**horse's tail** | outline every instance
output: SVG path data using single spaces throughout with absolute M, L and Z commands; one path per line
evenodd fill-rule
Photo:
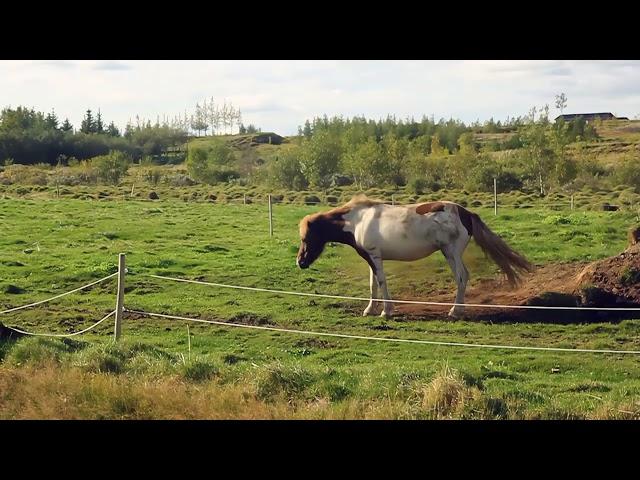
M 501 238 L 486 225 L 477 214 L 470 212 L 462 207 L 458 207 L 463 211 L 459 212 L 471 220 L 471 233 L 476 242 L 481 248 L 500 268 L 505 273 L 510 284 L 514 286 L 519 284 L 521 280 L 520 275 L 525 272 L 532 272 L 535 268 L 524 256 L 514 250 Z

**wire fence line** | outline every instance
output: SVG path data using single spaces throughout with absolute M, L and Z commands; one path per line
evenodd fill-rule
M 99 321 L 84 329 L 80 331 L 72 333 L 66 334 L 37 333 L 29 332 L 13 327 L 8 326 L 4 327 L 17 332 L 25 335 L 34 336 L 57 337 L 70 337 L 82 334 L 87 332 L 98 326 L 100 324 L 105 321 L 116 313 L 115 309 L 109 313 Z
M 569 210 L 600 210 L 601 208 L 580 204 L 584 200 L 579 198 L 572 201 L 568 199 L 564 202 L 555 201 L 553 202 L 503 203 L 498 202 L 497 207 L 502 208 L 565 208 Z M 169 197 L 173 200 L 180 200 L 190 203 L 239 204 L 268 204 L 268 194 L 252 197 L 248 196 L 240 197 L 227 197 L 212 199 L 208 199 L 207 196 L 183 198 L 177 197 Z M 288 200 L 272 198 L 272 204 L 300 206 L 315 206 L 320 205 L 335 206 L 345 202 L 345 200 L 336 200 L 312 201 Z M 159 198 L 155 199 L 132 195 L 126 192 L 122 192 L 113 196 L 95 199 L 105 201 L 128 201 L 158 203 L 167 199 Z M 412 205 L 436 200 L 423 200 L 391 199 L 387 198 L 381 202 L 390 205 Z M 478 208 L 494 208 L 494 200 L 474 200 L 466 202 L 468 206 Z M 636 211 L 638 206 L 614 205 L 618 209 L 624 211 Z M 481 205 L 473 205 L 473 201 L 480 201 Z M 606 201 L 600 202 L 604 205 Z
M 573 310 L 596 311 L 640 311 L 640 307 L 591 307 L 569 306 L 548 306 L 526 305 L 484 304 L 439 302 L 412 300 L 406 300 L 386 299 L 374 298 L 374 302 L 384 302 L 402 304 L 411 304 L 435 306 L 454 306 L 478 308 L 517 309 L 546 310 Z M 346 300 L 365 301 L 370 302 L 372 299 L 368 297 L 360 297 L 312 293 L 242 286 L 178 278 L 151 274 L 146 275 L 150 277 L 165 280 L 234 289 L 297 296 L 324 298 Z
M 498 208 L 541 208 L 539 209 L 550 208 L 565 209 L 573 211 L 594 211 L 602 209 L 586 205 L 581 205 L 577 200 L 572 209 L 571 203 L 568 201 L 563 203 L 556 202 L 550 203 L 543 202 L 535 203 L 498 203 Z M 207 204 L 231 204 L 264 205 L 268 204 L 268 198 L 257 197 L 237 198 L 225 198 L 213 200 L 193 198 L 187 199 L 181 199 L 177 197 L 171 197 L 172 200 L 181 200 L 188 203 Z M 303 206 L 336 206 L 347 202 L 347 200 L 329 201 L 280 200 L 272 199 L 272 205 Z M 435 200 L 395 201 L 385 200 L 381 202 L 388 205 L 402 206 L 415 205 Z M 468 208 L 493 208 L 495 204 L 490 200 L 484 200 L 478 205 L 473 205 L 473 201 L 464 202 Z M 131 198 L 126 200 L 156 203 L 166 201 L 166 199 Z M 617 206 L 620 211 L 637 211 L 635 207 Z
M 499 349 L 522 350 L 588 353 L 621 354 L 628 354 L 639 355 L 640 351 L 630 350 L 592 349 L 574 348 L 550 347 L 521 346 L 488 344 L 478 344 L 427 340 L 407 339 L 384 337 L 380 337 L 322 332 L 274 327 L 240 324 L 219 321 L 199 319 L 174 315 L 154 313 L 138 310 L 125 309 L 126 312 L 147 316 L 217 325 L 222 326 L 290 333 L 341 338 L 391 342 L 433 345 L 442 346 L 451 346 L 488 349 Z
M 116 333 L 118 330 L 118 322 L 124 312 L 154 317 L 197 322 L 215 325 L 321 336 L 402 343 L 480 348 L 544 351 L 619 354 L 640 354 L 640 351 L 630 350 L 595 349 L 525 346 L 485 344 L 473 344 L 469 343 L 367 336 L 293 329 L 232 323 L 136 310 L 124 307 L 124 279 L 127 272 L 124 261 L 124 254 L 119 254 L 119 271 L 73 290 L 43 300 L 18 307 L 14 307 L 0 312 L 3 314 L 39 305 L 71 294 L 118 276 L 118 286 L 116 308 L 97 322 L 82 330 L 64 334 L 31 332 L 15 327 L 5 327 L 11 330 L 25 335 L 55 337 L 71 337 L 88 332 L 115 315 L 116 319 Z M 340 295 L 333 295 L 291 291 L 233 285 L 149 274 L 143 276 L 157 279 L 225 288 L 299 296 L 364 301 L 371 301 L 371 298 Z M 525 305 L 473 304 L 464 304 L 410 300 L 387 300 L 393 303 L 401 303 L 446 306 L 459 306 L 489 308 L 533 309 L 552 310 L 585 310 L 608 311 L 640 311 L 640 308 L 557 307 Z M 384 302 L 384 298 L 373 301 Z
M 28 308 L 32 307 L 72 294 L 90 287 L 97 284 L 105 281 L 118 275 L 118 271 L 114 273 L 95 281 L 72 290 L 52 297 L 25 305 L 14 307 L 1 311 L 0 310 L 0 314 L 4 314 Z

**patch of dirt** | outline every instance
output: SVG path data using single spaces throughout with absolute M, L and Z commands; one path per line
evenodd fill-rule
M 295 346 L 300 348 L 303 347 L 310 348 L 327 349 L 336 347 L 336 344 L 325 340 L 313 338 L 309 338 L 307 339 L 301 340 L 295 343 Z
M 631 246 L 621 254 L 594 262 L 558 263 L 538 267 L 536 271 L 523 277 L 523 281 L 520 286 L 513 288 L 504 280 L 494 279 L 483 280 L 467 290 L 464 303 L 483 304 L 606 307 L 640 307 L 640 243 Z M 559 310 L 506 309 L 466 307 L 464 319 L 494 322 L 538 322 L 561 323 L 616 321 L 632 318 L 640 318 L 640 312 L 581 311 Z M 396 304 L 395 313 L 410 318 L 433 319 L 442 318 L 448 314 L 450 306 L 441 306 Z M 437 293 L 427 299 L 436 302 L 454 302 L 455 288 L 448 293 Z M 410 292 L 399 293 L 398 298 L 411 299 Z
M 251 325 L 259 325 L 257 326 L 266 325 L 276 325 L 270 318 L 263 316 L 258 315 L 253 313 L 248 312 L 238 314 L 226 320 L 229 323 L 233 323 Z

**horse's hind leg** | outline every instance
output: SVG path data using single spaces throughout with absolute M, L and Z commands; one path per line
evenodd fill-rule
M 368 305 L 364 311 L 362 316 L 373 315 L 377 315 L 377 313 L 379 302 L 375 302 L 374 299 L 377 298 L 378 286 L 377 280 L 373 270 L 370 266 L 370 289 L 371 299 Z
M 463 304 L 467 284 L 469 277 L 468 271 L 462 260 L 462 255 L 469 241 L 468 235 L 466 238 L 458 238 L 455 242 L 444 247 L 442 251 L 449 264 L 454 276 L 457 286 L 457 292 L 454 304 Z M 449 312 L 449 316 L 454 318 L 462 315 L 464 311 L 464 307 L 460 305 L 454 305 Z
M 393 313 L 393 308 L 392 303 L 387 301 L 390 299 L 387 286 L 385 273 L 384 273 L 382 257 L 379 251 L 370 251 L 369 255 L 375 267 L 375 275 L 371 272 L 372 276 L 370 278 L 377 281 L 377 286 L 382 292 L 382 300 L 383 308 L 380 316 L 385 317 L 391 317 Z M 371 291 L 373 296 L 374 287 L 372 283 Z

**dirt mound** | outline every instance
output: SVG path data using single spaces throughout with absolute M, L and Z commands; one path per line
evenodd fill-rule
M 557 263 L 540 267 L 533 273 L 525 275 L 520 286 L 513 288 L 504 280 L 491 279 L 482 281 L 467 290 L 464 303 L 483 304 L 556 306 L 614 307 L 640 307 L 640 243 L 631 246 L 621 254 L 595 262 Z M 507 309 L 467 307 L 464 318 L 494 322 L 538 322 L 561 323 L 616 321 L 632 318 L 640 318 L 640 312 L 581 311 L 561 310 Z M 451 307 L 397 304 L 396 312 L 407 317 L 432 318 L 443 318 Z M 436 294 L 426 300 L 437 302 L 454 302 L 455 288 L 449 292 Z M 399 298 L 412 298 L 404 292 Z
M 591 264 L 584 268 L 577 277 L 578 287 L 582 297 L 583 303 L 588 304 L 615 306 L 631 306 L 640 304 L 640 244 L 636 243 L 620 254 Z

